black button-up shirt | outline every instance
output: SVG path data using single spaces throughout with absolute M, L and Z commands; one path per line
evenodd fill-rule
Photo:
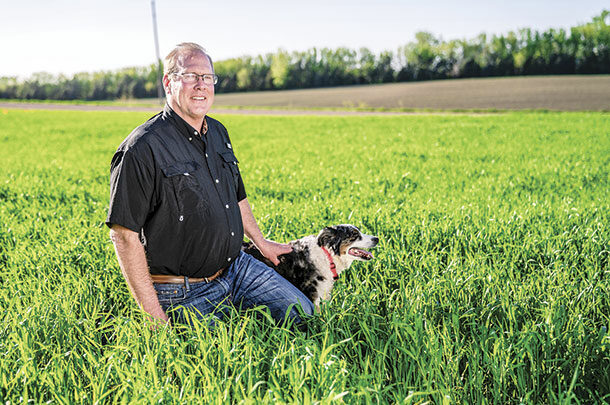
M 243 226 L 238 202 L 246 198 L 245 189 L 226 128 L 216 120 L 206 116 L 207 131 L 204 135 L 190 126 L 167 105 L 164 110 L 134 130 L 120 145 L 111 162 L 110 189 L 110 204 L 106 225 L 118 224 L 139 233 L 144 246 L 151 274 L 164 274 L 194 277 L 206 277 L 231 264 L 238 256 L 243 238 Z

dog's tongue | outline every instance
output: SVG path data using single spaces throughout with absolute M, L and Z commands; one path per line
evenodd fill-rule
M 349 252 L 350 255 L 362 258 L 366 260 L 371 260 L 374 256 L 369 252 L 365 250 L 357 248 L 351 248 L 350 247 Z

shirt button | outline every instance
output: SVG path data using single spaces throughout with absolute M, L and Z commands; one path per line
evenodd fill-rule
M 208 154 L 206 152 L 205 155 L 206 159 L 208 156 Z
M 189 141 L 192 141 L 192 137 L 189 137 Z
M 227 258 L 227 261 L 230 262 L 231 260 L 231 258 Z
M 198 135 L 198 132 L 196 131 L 194 131 L 194 135 Z
M 225 208 L 228 209 L 229 207 L 228 203 L 227 205 L 226 203 Z
M 218 183 L 219 183 L 219 179 L 215 179 L 215 182 Z
M 183 221 L 183 217 L 184 216 L 180 215 L 179 220 L 181 223 Z
M 231 236 L 235 236 L 234 232 L 231 232 Z

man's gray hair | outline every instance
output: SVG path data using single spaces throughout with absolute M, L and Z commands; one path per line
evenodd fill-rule
M 206 56 L 209 61 L 213 71 L 214 71 L 212 59 L 205 49 L 198 44 L 191 42 L 185 42 L 177 45 L 166 57 L 164 63 L 164 75 L 167 75 L 179 72 L 181 62 L 189 56 L 195 53 L 200 53 Z

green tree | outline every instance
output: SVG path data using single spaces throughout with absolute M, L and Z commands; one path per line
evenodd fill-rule
M 289 81 L 289 77 L 291 72 L 291 58 L 289 54 L 285 51 L 280 49 L 272 58 L 271 69 L 270 68 L 271 73 L 272 81 L 274 88 L 281 89 L 286 88 Z
M 0 77 L 0 98 L 12 99 L 17 98 L 18 88 L 19 87 L 17 77 L 9 77 L 3 76 L 5 77 Z
M 404 59 L 408 65 L 410 65 L 413 72 L 413 78 L 416 80 L 427 80 L 436 78 L 434 66 L 439 62 L 438 47 L 440 42 L 432 33 L 420 31 L 415 34 L 416 41 L 409 43 L 398 51 L 404 55 Z
M 610 73 L 610 27 L 608 24 L 610 17 L 610 11 L 605 10 L 598 16 L 594 17 L 592 22 L 572 28 L 571 33 L 575 46 L 575 53 L 576 73 Z

